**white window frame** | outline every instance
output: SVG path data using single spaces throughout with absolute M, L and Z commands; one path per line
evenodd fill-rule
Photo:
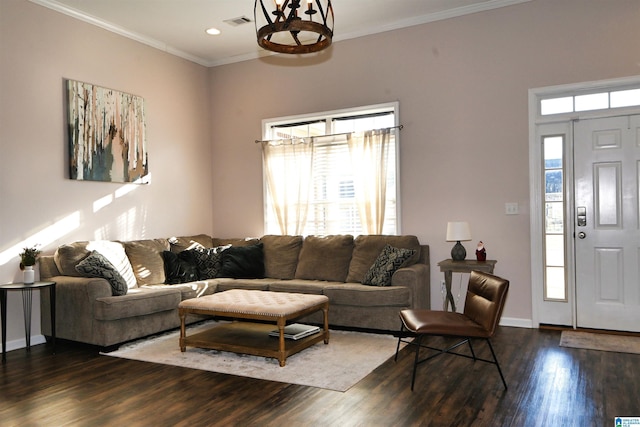
M 400 126 L 399 111 L 399 102 L 385 103 L 320 112 L 263 119 L 262 122 L 262 134 L 264 140 L 275 139 L 271 133 L 272 127 L 296 123 L 319 120 L 325 120 L 325 136 L 334 133 L 331 128 L 332 120 L 336 118 L 352 116 L 372 114 L 384 112 L 393 112 L 394 116 L 394 126 Z M 400 235 L 402 230 L 401 221 L 400 165 L 400 132 L 396 130 L 394 139 L 395 143 L 395 169 L 396 173 L 395 180 L 396 204 L 395 205 L 396 220 L 395 234 Z M 266 176 L 263 169 L 263 197 L 264 227 L 265 233 L 269 232 L 267 218 L 268 208 L 268 189 L 266 183 Z

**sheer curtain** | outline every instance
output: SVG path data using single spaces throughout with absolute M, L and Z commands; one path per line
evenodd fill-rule
M 348 137 L 348 142 L 351 159 L 353 165 L 354 189 L 363 231 L 367 234 L 382 234 L 385 217 L 386 189 L 387 177 L 387 162 L 391 132 L 390 128 L 354 133 Z
M 306 223 L 312 182 L 313 162 L 315 146 L 312 140 L 296 139 L 263 141 L 262 146 L 267 188 L 270 194 L 273 207 L 282 235 L 297 235 L 302 234 Z

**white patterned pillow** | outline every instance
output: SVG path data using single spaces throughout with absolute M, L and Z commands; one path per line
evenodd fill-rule
M 377 258 L 366 274 L 362 282 L 364 284 L 378 286 L 390 286 L 393 274 L 407 262 L 416 252 L 415 250 L 398 248 L 393 247 L 387 243 Z

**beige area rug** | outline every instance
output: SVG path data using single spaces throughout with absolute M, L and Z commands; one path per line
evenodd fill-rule
M 594 333 L 574 331 L 563 331 L 561 335 L 560 346 L 567 347 L 605 351 L 625 353 L 631 353 L 640 354 L 640 337 Z
M 321 342 L 288 357 L 284 367 L 280 367 L 277 359 L 188 347 L 183 354 L 179 348 L 179 330 L 122 345 L 120 349 L 103 355 L 190 368 L 280 382 L 311 386 L 343 392 L 350 388 L 395 354 L 397 339 L 390 335 L 384 335 L 332 330 L 328 346 Z M 188 336 L 210 327 L 215 326 L 215 322 L 207 322 L 188 329 Z

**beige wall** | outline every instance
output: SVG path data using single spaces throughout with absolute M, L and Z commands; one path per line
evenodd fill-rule
M 58 244 L 85 239 L 131 239 L 211 231 L 211 152 L 209 129 L 208 70 L 203 67 L 79 21 L 24 0 L 0 0 L 0 282 L 21 280 L 18 255 L 26 239 L 35 239 L 49 254 Z M 151 185 L 131 187 L 131 192 L 122 184 L 69 180 L 66 159 L 64 79 L 74 79 L 139 95 L 145 99 Z M 12 292 L 9 300 L 8 341 L 24 338 L 20 294 Z M 34 297 L 33 333 L 39 334 L 39 299 Z M 94 212 L 94 202 L 111 198 L 111 203 Z
M 25 241 L 41 243 L 48 254 L 60 243 L 83 239 L 129 239 L 204 232 L 226 237 L 263 234 L 261 154 L 253 141 L 261 135 L 261 119 L 399 100 L 403 130 L 401 136 L 402 232 L 416 235 L 432 247 L 432 306 L 440 305 L 438 261 L 448 257 L 451 245 L 443 240 L 447 220 L 470 220 L 474 241 L 465 244 L 471 256 L 477 239 L 485 241 L 490 259 L 498 259 L 497 272 L 513 281 L 505 316 L 516 319 L 531 319 L 527 137 L 527 92 L 529 88 L 620 77 L 640 74 L 640 7 L 637 0 L 542 0 L 339 43 L 316 58 L 268 58 L 213 68 L 209 70 L 23 0 L 0 0 L 0 282 L 20 280 L 17 255 Z M 124 185 L 67 180 L 63 82 L 67 77 L 139 95 L 145 98 L 152 184 L 121 194 Z M 24 338 L 20 297 L 11 293 L 9 302 L 8 341 Z M 504 216 L 504 202 L 519 202 L 521 215 Z M 34 299 L 33 334 L 39 334 L 38 298 Z M 112 197 L 111 203 L 94 212 L 94 202 Z
M 504 316 L 525 323 L 532 317 L 529 226 L 528 121 L 528 90 L 532 88 L 621 77 L 640 74 L 640 3 L 636 0 L 537 0 L 527 3 L 333 44 L 331 49 L 316 59 L 270 58 L 211 68 L 214 199 L 214 233 L 221 235 L 260 235 L 263 230 L 261 153 L 253 141 L 261 136 L 261 119 L 393 101 L 400 102 L 401 140 L 401 185 L 402 233 L 415 234 L 432 248 L 432 307 L 441 306 L 439 261 L 448 258 L 452 244 L 444 241 L 447 220 L 469 220 L 474 241 L 465 243 L 469 257 L 473 257 L 477 240 L 484 240 L 489 258 L 499 260 L 495 272 L 510 279 L 512 284 Z M 521 214 L 507 217 L 504 212 L 506 202 L 518 202 Z M 335 32 L 340 33 L 338 9 Z

